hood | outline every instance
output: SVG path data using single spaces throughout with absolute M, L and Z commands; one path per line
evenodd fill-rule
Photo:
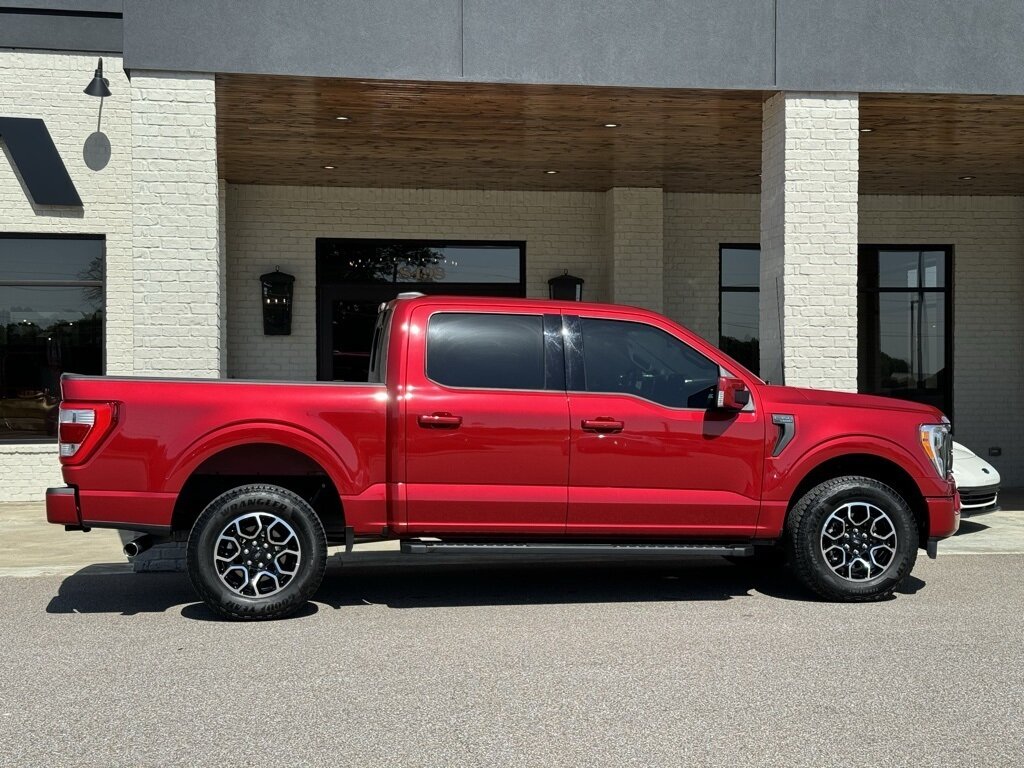
M 964 459 L 976 456 L 970 449 L 954 441 L 952 444 L 952 452 L 954 459 L 954 464 L 956 459 Z
M 895 398 L 834 391 L 770 385 L 765 388 L 771 397 L 778 402 L 804 402 L 824 406 L 880 409 L 920 414 L 922 418 L 939 424 L 943 417 L 941 411 L 931 406 Z

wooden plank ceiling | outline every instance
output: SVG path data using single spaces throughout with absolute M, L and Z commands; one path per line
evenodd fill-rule
M 720 192 L 759 190 L 761 93 L 753 92 L 721 92 L 499 84 L 427 83 L 225 75 L 217 79 L 218 147 L 223 177 L 235 183 L 489 189 L 563 190 L 603 190 L 616 186 L 662 187 L 668 190 Z
M 659 187 L 675 192 L 751 193 L 759 191 L 762 92 L 752 91 L 700 91 L 567 86 L 380 81 L 220 74 L 217 81 L 218 149 L 221 175 L 231 183 L 465 189 L 605 190 L 614 186 Z M 861 128 L 860 187 L 862 194 L 1024 194 L 1024 98 L 881 94 L 861 97 Z
M 991 195 L 1024 193 L 1024 97 L 898 94 L 879 94 L 861 96 L 860 127 L 871 131 L 860 135 L 860 192 L 867 194 Z

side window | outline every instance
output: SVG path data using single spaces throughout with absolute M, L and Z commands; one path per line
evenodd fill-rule
M 478 313 L 440 313 L 430 317 L 427 334 L 426 365 L 428 378 L 442 385 L 464 388 L 517 389 L 541 390 L 545 388 L 543 319 L 541 315 L 513 315 Z
M 710 406 L 716 390 L 719 376 L 719 366 L 673 336 L 655 327 L 635 322 L 581 318 L 585 382 L 586 391 L 591 392 L 632 394 L 669 407 L 702 409 Z

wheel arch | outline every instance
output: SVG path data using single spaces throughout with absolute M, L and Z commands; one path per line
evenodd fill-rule
M 329 449 L 300 433 L 250 428 L 221 434 L 210 440 L 205 440 L 201 449 L 190 451 L 169 479 L 169 486 L 176 489 L 177 493 L 171 523 L 172 533 L 188 531 L 206 506 L 220 494 L 235 487 L 252 483 L 277 485 L 295 493 L 310 503 L 320 518 L 330 539 L 344 537 L 345 518 L 341 498 L 350 481 Z
M 907 502 L 917 521 L 922 545 L 927 541 L 929 522 L 927 503 L 910 470 L 892 458 L 869 452 L 849 452 L 825 457 L 805 469 L 789 496 L 786 512 L 787 519 L 798 501 L 810 490 L 821 483 L 834 478 L 846 476 L 861 476 L 871 478 L 891 487 Z

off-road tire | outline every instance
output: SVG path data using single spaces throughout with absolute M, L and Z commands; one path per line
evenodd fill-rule
M 205 604 L 219 616 L 237 620 L 269 620 L 287 617 L 304 606 L 320 586 L 326 568 L 327 546 L 325 531 L 319 517 L 308 503 L 295 493 L 277 486 L 264 484 L 250 484 L 227 491 L 210 502 L 192 527 L 187 544 L 187 571 L 192 585 Z M 253 513 L 264 513 L 275 516 L 288 524 L 298 540 L 301 555 L 295 573 L 283 588 L 269 596 L 244 596 L 232 590 L 221 578 L 216 569 L 214 559 L 218 537 L 232 521 Z
M 828 480 L 812 488 L 797 502 L 788 515 L 785 530 L 785 542 L 789 563 L 796 576 L 806 587 L 827 600 L 841 602 L 864 602 L 881 600 L 890 596 L 909 575 L 916 561 L 919 542 L 919 529 L 914 515 L 906 501 L 892 488 L 874 479 L 857 476 L 846 476 Z M 824 526 L 831 515 L 845 504 L 868 503 L 882 510 L 891 520 L 897 539 L 894 555 L 888 565 L 878 576 L 862 581 L 850 581 L 837 574 L 828 563 L 822 550 L 822 537 Z

